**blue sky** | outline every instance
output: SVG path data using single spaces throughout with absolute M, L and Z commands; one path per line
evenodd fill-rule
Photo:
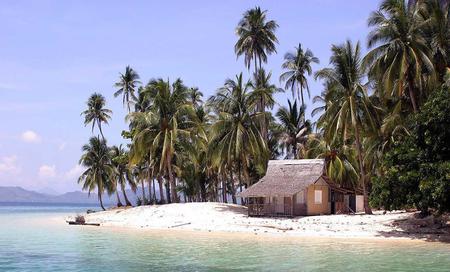
M 125 112 L 120 98 L 113 98 L 114 83 L 127 64 L 131 65 L 140 75 L 143 83 L 154 77 L 173 78 L 181 77 L 188 86 L 198 86 L 207 98 L 228 78 L 242 71 L 246 73 L 242 58 L 237 60 L 234 51 L 235 35 L 234 30 L 244 11 L 257 5 L 268 11 L 268 18 L 276 20 L 279 25 L 277 54 L 270 56 L 265 68 L 272 71 L 274 83 L 278 84 L 284 52 L 291 51 L 301 42 L 303 46 L 311 49 L 321 62 L 314 70 L 328 65 L 331 44 L 342 43 L 348 38 L 354 41 L 360 40 L 365 50 L 368 30 L 366 23 L 368 15 L 377 8 L 379 2 L 370 0 L 247 1 L 44 1 L 3 0 L 0 4 L 0 112 L 0 186 L 22 186 L 29 189 L 63 192 L 81 189 L 76 180 L 82 169 L 77 165 L 81 153 L 80 148 L 91 135 L 90 129 L 84 126 L 80 112 L 84 110 L 87 98 L 94 91 L 101 92 L 107 99 L 107 107 L 113 110 L 113 119 L 104 132 L 110 144 L 124 143 L 120 136 L 121 130 L 127 128 L 124 120 Z M 312 96 L 320 93 L 322 84 L 311 79 L 310 84 Z M 277 96 L 277 101 L 283 105 L 290 96 L 289 92 Z M 314 108 L 308 100 L 308 111 Z

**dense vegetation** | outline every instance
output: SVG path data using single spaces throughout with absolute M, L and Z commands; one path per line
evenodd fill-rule
M 136 71 L 128 66 L 115 84 L 115 96 L 122 96 L 124 106 L 128 111 L 129 130 L 122 132 L 122 137 L 130 143 L 125 147 L 108 147 L 102 131 L 102 124 L 107 124 L 111 113 L 105 106 L 105 100 L 101 94 L 92 94 L 87 103 L 88 108 L 83 113 L 86 125 L 92 124 L 92 131 L 97 127 L 101 136 L 93 137 L 83 149 L 84 154 L 80 162 L 86 169 L 79 181 L 88 192 L 116 194 L 118 206 L 123 205 L 119 189 L 127 206 L 131 204 L 124 190 L 128 186 L 134 190 L 141 186 L 139 205 L 182 201 L 236 201 L 236 193 L 255 182 L 265 173 L 268 159 L 281 159 L 324 158 L 327 164 L 327 175 L 335 181 L 349 187 L 359 188 L 364 194 L 365 213 L 371 213 L 369 198 L 373 207 L 388 209 L 417 208 L 426 213 L 430 208 L 440 212 L 450 211 L 450 96 L 448 86 L 450 82 L 450 33 L 449 0 L 384 0 L 367 20 L 371 30 L 367 37 L 368 52 L 364 57 L 361 52 L 361 43 L 348 40 L 331 46 L 332 55 L 327 68 L 314 71 L 314 64 L 320 63 L 311 50 L 299 45 L 284 55 L 283 72 L 280 77 L 285 89 L 276 87 L 271 73 L 264 68 L 270 54 L 276 54 L 278 23 L 267 18 L 268 12 L 256 7 L 245 12 L 236 29 L 237 39 L 234 50 L 238 57 L 243 56 L 246 69 L 252 72 L 252 79 L 245 79 L 241 72 L 226 81 L 211 97 L 204 99 L 198 88 L 186 86 L 180 78 L 174 80 L 152 79 L 146 84 L 142 84 Z M 315 106 L 311 114 L 318 117 L 316 124 L 305 118 L 306 99 L 311 99 L 307 77 L 312 75 L 323 82 L 322 94 L 313 98 Z M 273 112 L 275 104 L 274 93 L 286 91 L 292 92 L 292 100 L 288 100 L 288 107 L 280 107 Z

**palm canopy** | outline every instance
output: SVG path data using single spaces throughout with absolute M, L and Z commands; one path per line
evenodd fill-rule
M 315 76 L 324 80 L 333 87 L 328 90 L 337 93 L 331 97 L 336 99 L 327 105 L 326 110 L 319 119 L 318 126 L 323 127 L 325 140 L 331 144 L 338 141 L 345 145 L 350 141 L 354 140 L 358 157 L 361 183 L 364 194 L 364 204 L 366 213 L 372 213 L 368 204 L 368 197 L 365 179 L 365 171 L 363 163 L 363 153 L 361 143 L 361 133 L 363 129 L 368 127 L 374 130 L 378 127 L 375 113 L 375 109 L 368 97 L 366 87 L 361 83 L 364 76 L 361 62 L 359 41 L 355 46 L 348 40 L 343 45 L 332 45 L 332 55 L 330 59 L 331 68 L 325 68 L 317 72 Z
M 275 45 L 278 41 L 275 32 L 278 27 L 277 23 L 272 20 L 266 21 L 266 11 L 262 11 L 259 6 L 254 8 L 246 11 L 243 16 L 236 29 L 236 33 L 238 37 L 238 40 L 235 45 L 235 52 L 238 57 L 244 54 L 244 62 L 248 69 L 250 69 L 251 62 L 254 61 L 255 71 L 257 70 L 257 63 L 259 60 L 259 68 L 261 68 L 262 62 L 267 63 L 267 56 L 275 52 L 276 54 L 276 47 Z
M 282 146 L 285 151 L 287 156 L 295 159 L 299 159 L 299 154 L 298 150 L 305 146 L 308 136 L 311 132 L 311 122 L 305 119 L 305 111 L 306 107 L 302 106 L 299 108 L 295 99 L 293 104 L 289 99 L 288 102 L 288 108 L 282 107 L 277 111 L 276 115 L 280 122 L 280 126 L 282 132 L 280 136 Z
M 194 125 L 195 113 L 193 106 L 188 101 L 188 88 L 184 85 L 180 79 L 171 84 L 163 79 L 157 79 L 149 82 L 145 88 L 144 92 L 150 102 L 147 112 L 135 112 L 130 114 L 129 118 L 134 125 L 135 133 L 133 137 L 133 145 L 132 152 L 133 162 L 136 162 L 147 156 L 153 157 L 159 161 L 159 171 L 166 173 L 170 180 L 171 192 L 173 199 L 177 200 L 172 161 L 177 151 L 177 145 L 181 143 L 185 138 L 190 136 L 189 129 Z
M 304 98 L 303 91 L 306 90 L 308 94 L 308 97 L 310 97 L 310 91 L 308 83 L 306 76 L 311 76 L 312 72 L 311 64 L 314 63 L 319 64 L 319 59 L 315 57 L 310 49 L 306 49 L 306 51 L 304 51 L 300 43 L 296 49 L 295 53 L 289 52 L 285 54 L 284 59 L 285 60 L 282 65 L 282 69 L 287 70 L 280 75 L 280 81 L 285 82 L 285 89 L 290 89 L 292 92 L 292 97 L 294 98 L 296 93 L 299 100 L 301 99 L 302 105 L 304 105 Z
M 237 166 L 239 173 L 243 170 L 245 175 L 248 176 L 247 170 L 252 162 L 256 164 L 260 163 L 267 155 L 267 150 L 265 142 L 256 124 L 260 119 L 260 114 L 255 112 L 255 107 L 251 100 L 250 89 L 251 85 L 250 81 L 244 82 L 241 72 L 234 80 L 230 79 L 226 80 L 224 86 L 217 91 L 216 95 L 210 98 L 208 102 L 217 109 L 218 118 L 211 128 L 211 140 L 209 154 L 213 165 L 220 167 L 223 165 L 230 167 Z M 238 179 L 241 181 L 240 174 Z
M 125 72 L 120 74 L 119 81 L 114 84 L 117 89 L 118 90 L 114 93 L 114 97 L 123 96 L 123 105 L 128 107 L 128 112 L 130 112 L 130 104 L 132 100 L 136 100 L 137 98 L 135 94 L 137 86 L 142 83 L 139 80 L 139 76 L 137 72 L 133 70 L 130 66 L 126 66 Z
M 115 187 L 113 180 L 114 180 L 115 170 L 111 162 L 110 151 L 107 146 L 106 141 L 97 137 L 91 137 L 88 144 L 84 145 L 82 148 L 83 154 L 79 162 L 86 170 L 81 175 L 78 180 L 78 183 L 82 183 L 82 189 L 88 191 L 89 193 L 97 189 L 98 197 L 102 208 L 105 209 L 102 202 L 102 194 L 106 191 L 109 195 L 114 191 Z
M 407 5 L 404 0 L 384 0 L 381 4 L 379 10 L 371 14 L 368 20 L 368 25 L 375 28 L 368 34 L 368 46 L 373 48 L 366 56 L 363 64 L 369 68 L 369 76 L 383 82 L 384 86 L 385 95 L 400 98 L 407 96 L 415 113 L 418 111 L 420 98 L 426 95 L 423 91 L 427 81 L 432 80 L 434 73 L 434 66 L 430 59 L 431 53 L 426 40 L 423 34 L 423 21 L 417 11 L 416 4 L 412 5 Z
M 102 95 L 98 93 L 93 93 L 89 98 L 87 102 L 87 109 L 80 114 L 85 116 L 85 120 L 84 123 L 86 127 L 90 123 L 92 123 L 92 133 L 96 124 L 104 140 L 102 129 L 102 123 L 108 124 L 108 122 L 111 118 L 112 111 L 108 109 L 104 108 L 106 103 L 105 99 Z

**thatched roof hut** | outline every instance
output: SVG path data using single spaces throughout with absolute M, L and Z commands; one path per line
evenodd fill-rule
M 324 160 L 320 159 L 304 159 L 300 160 L 271 160 L 269 161 L 266 175 L 258 182 L 237 195 L 244 198 L 251 197 L 285 196 L 291 196 L 303 190 L 323 176 L 325 164 Z
M 242 192 L 237 195 L 247 200 L 247 203 L 249 215 L 258 216 L 285 216 L 308 215 L 339 213 L 346 213 L 357 210 L 356 205 L 357 200 L 355 190 L 351 188 L 343 188 L 329 179 L 325 173 L 325 161 L 322 159 L 303 159 L 299 160 L 270 160 L 268 164 L 266 175 L 259 181 Z

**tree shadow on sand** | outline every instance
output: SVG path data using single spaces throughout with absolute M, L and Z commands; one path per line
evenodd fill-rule
M 418 214 L 416 213 L 404 219 L 399 219 L 392 222 L 392 225 L 396 227 L 398 230 L 388 231 L 380 231 L 379 234 L 380 237 L 394 238 L 408 238 L 416 240 L 421 240 L 431 242 L 437 242 L 450 243 L 450 222 L 448 216 L 444 216 L 437 218 L 433 216 L 429 216 L 424 218 L 418 218 Z

